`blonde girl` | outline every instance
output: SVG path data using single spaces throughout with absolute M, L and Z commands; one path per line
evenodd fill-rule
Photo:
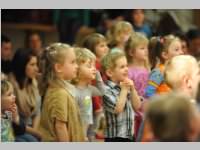
M 149 75 L 150 68 L 148 58 L 148 39 L 142 34 L 138 32 L 134 33 L 129 39 L 125 48 L 125 50 L 128 62 L 128 74 L 129 78 L 133 81 L 138 94 L 141 98 L 142 99 L 143 99 L 145 92 L 145 88 L 146 88 Z M 136 112 L 134 125 L 135 133 L 135 137 L 137 137 L 137 135 L 141 121 L 142 121 L 143 115 L 142 110 L 138 110 L 140 111 Z
M 93 136 L 91 132 L 91 127 L 93 123 L 93 111 L 92 100 L 92 96 L 100 96 L 101 94 L 97 88 L 91 85 L 92 80 L 94 80 L 96 76 L 96 69 L 95 64 L 96 58 L 94 54 L 89 50 L 85 48 L 75 48 L 76 55 L 77 59 L 77 63 L 79 66 L 77 74 L 77 78 L 73 81 L 76 87 L 76 99 L 78 103 L 81 113 L 81 118 L 84 125 L 85 133 L 85 137 L 92 141 L 94 137 Z
M 108 44 L 112 51 L 117 51 L 119 50 L 124 51 L 125 45 L 128 40 L 130 36 L 134 31 L 132 26 L 129 22 L 125 21 L 119 21 L 115 23 L 114 24 L 109 30 L 108 29 L 107 36 Z
M 88 36 L 83 40 L 82 47 L 86 48 L 92 51 L 96 56 L 96 68 L 100 73 L 104 82 L 106 79 L 106 77 L 102 70 L 102 68 L 101 61 L 104 56 L 108 53 L 109 49 L 107 45 L 107 42 L 105 37 L 101 34 L 97 33 L 93 33 Z M 97 128 L 99 118 L 103 112 L 102 99 L 102 98 L 98 96 L 93 96 L 95 97 L 92 97 L 94 112 L 94 128 Z M 94 80 L 93 83 L 94 84 L 96 84 Z
M 182 48 L 181 47 L 181 43 L 180 39 L 172 35 L 167 35 L 163 37 L 153 37 L 150 39 L 149 50 L 149 57 L 151 65 L 153 70 L 152 70 L 149 78 L 147 87 L 145 92 L 145 96 L 148 98 L 152 96 L 156 93 L 164 93 L 169 91 L 170 90 L 168 86 L 165 83 L 163 75 L 164 70 L 164 66 L 165 62 L 175 56 L 183 54 Z
M 55 43 L 47 47 L 44 52 L 42 56 L 42 60 L 40 64 L 42 72 L 41 85 L 41 93 L 43 96 L 43 103 L 39 130 L 42 134 L 42 141 L 69 141 L 74 142 L 79 141 L 84 141 L 83 127 L 81 122 L 80 113 L 77 103 L 75 100 L 75 91 L 74 87 L 68 82 L 72 79 L 76 77 L 77 71 L 76 56 L 73 48 L 66 44 L 59 43 Z

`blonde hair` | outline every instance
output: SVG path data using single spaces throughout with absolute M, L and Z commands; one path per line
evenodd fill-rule
M 147 121 L 149 121 L 151 127 L 156 138 L 161 141 L 188 141 L 188 133 L 190 132 L 191 126 L 190 121 L 196 117 L 196 115 L 197 111 L 192 103 L 191 104 L 190 98 L 185 95 L 175 92 L 171 92 L 173 93 L 169 93 L 153 97 L 148 106 L 147 105 L 146 116 Z
M 126 57 L 124 52 L 118 51 L 114 52 L 110 52 L 106 55 L 104 56 L 101 62 L 102 64 L 102 68 L 104 72 L 109 69 L 114 69 L 116 66 L 116 61 L 121 58 L 124 57 Z
M 95 49 L 95 48 L 98 44 L 102 42 L 106 42 L 106 38 L 101 34 L 97 33 L 93 33 L 93 34 L 88 35 L 83 41 L 81 45 L 81 47 L 87 48 L 93 52 L 95 54 L 96 54 Z
M 152 66 L 152 68 L 154 68 L 158 60 L 162 63 L 165 63 L 163 58 L 162 57 L 162 52 L 168 52 L 169 47 L 173 42 L 178 40 L 179 41 L 181 40 L 177 37 L 171 34 L 169 35 L 167 35 L 163 37 L 157 36 L 159 37 L 152 37 L 149 42 L 149 59 Z
M 1 80 L 1 96 L 5 94 L 9 89 L 13 88 L 13 85 L 11 84 L 12 83 L 7 80 Z
M 149 42 L 148 40 L 144 34 L 137 32 L 135 32 L 135 33 L 131 35 L 131 36 L 127 42 L 125 48 L 126 56 L 129 64 L 130 62 L 131 64 L 133 57 L 132 59 L 132 55 L 131 57 L 129 53 L 131 51 L 134 51 L 135 53 L 136 48 L 140 45 L 147 45 L 147 47 Z M 149 64 L 148 59 L 146 63 L 145 61 L 145 66 L 148 70 L 149 68 Z
M 41 95 L 44 96 L 44 95 L 49 84 L 53 82 L 57 79 L 56 73 L 54 67 L 54 66 L 56 63 L 60 63 L 60 64 L 64 63 L 64 62 L 67 52 L 70 51 L 68 50 L 73 48 L 70 45 L 61 43 L 54 43 L 50 45 L 44 50 L 44 51 L 41 57 L 41 60 L 39 64 L 40 67 L 42 72 L 40 73 L 42 74 L 40 88 Z
M 129 31 L 131 35 L 134 31 L 134 30 L 132 26 L 129 22 L 125 21 L 119 21 L 115 23 L 108 31 L 106 36 L 107 36 L 108 43 L 111 48 L 117 45 L 118 41 L 119 43 L 118 38 L 119 34 L 120 34 L 125 31 L 129 30 Z
M 193 71 L 191 66 L 198 65 L 197 61 L 196 60 L 193 56 L 187 55 L 178 55 L 180 56 L 176 56 L 169 60 L 166 64 L 164 73 L 164 77 L 166 81 L 166 82 L 169 86 L 173 88 L 177 88 L 180 87 L 181 81 L 182 83 L 183 76 L 188 75 L 190 76 Z
M 88 49 L 84 48 L 76 47 L 74 48 L 76 56 L 76 60 L 79 67 L 81 64 L 83 64 L 88 60 L 94 61 L 96 60 L 96 56 Z M 76 78 L 72 80 L 72 83 L 75 84 L 79 81 L 79 70 L 78 68 L 78 73 Z

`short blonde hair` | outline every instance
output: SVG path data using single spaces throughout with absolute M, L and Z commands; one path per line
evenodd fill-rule
M 83 64 L 88 60 L 92 61 L 96 61 L 96 57 L 89 49 L 85 48 L 75 47 L 74 50 L 75 50 L 76 58 L 77 63 L 80 68 L 80 65 Z M 77 77 L 72 80 L 73 85 L 74 84 L 77 84 L 79 80 L 79 68 L 78 71 Z
M 129 31 L 131 35 L 133 32 L 134 34 L 134 30 L 132 26 L 129 22 L 125 21 L 119 21 L 115 23 L 114 24 L 108 31 L 106 36 L 108 41 L 109 46 L 112 47 L 116 46 L 119 41 L 117 39 L 119 35 L 120 34 L 125 31 Z
M 198 65 L 197 61 L 193 56 L 189 55 L 179 55 L 174 57 L 167 62 L 165 67 L 164 76 L 165 79 L 167 84 L 171 87 L 176 89 L 176 88 L 180 87 L 181 82 L 183 78 L 183 76 L 188 75 L 190 76 L 193 71 L 191 66 Z
M 137 32 L 133 34 L 132 34 L 128 41 L 127 42 L 126 47 L 125 45 L 125 50 L 128 62 L 132 62 L 131 61 L 132 58 L 129 54 L 130 49 L 131 51 L 135 51 L 135 50 L 139 45 L 143 44 L 148 46 L 149 41 L 148 40 L 147 38 L 144 34 Z
M 104 72 L 109 69 L 114 69 L 116 66 L 116 61 L 121 58 L 124 57 L 126 57 L 124 52 L 118 51 L 114 52 L 110 52 L 105 56 L 103 58 L 101 62 L 102 64 L 102 68 Z
M 1 96 L 3 96 L 9 89 L 13 89 L 13 86 L 10 81 L 9 81 L 5 79 L 3 80 L 1 80 Z
M 86 62 L 88 60 L 96 60 L 96 57 L 89 49 L 85 48 L 75 47 L 74 49 L 75 51 L 77 64 L 79 65 Z

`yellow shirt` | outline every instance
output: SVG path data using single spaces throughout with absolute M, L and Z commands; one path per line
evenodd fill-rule
M 63 84 L 57 84 L 55 83 L 50 86 L 47 91 L 44 101 L 42 109 L 40 125 L 39 129 L 42 135 L 42 141 L 55 141 L 57 140 L 55 131 L 54 122 L 55 124 L 55 119 L 65 122 L 68 130 L 69 137 L 69 141 L 75 142 L 79 142 L 84 141 L 84 133 L 83 126 L 81 122 L 80 113 L 78 106 L 74 98 L 71 93 L 67 88 L 66 84 L 62 83 Z

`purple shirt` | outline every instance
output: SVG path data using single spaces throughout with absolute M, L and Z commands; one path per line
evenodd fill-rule
M 136 90 L 138 93 L 138 95 L 144 97 L 145 93 L 145 89 L 147 85 L 149 75 L 149 71 L 148 70 L 144 68 L 134 67 L 129 67 L 128 71 L 128 75 L 129 77 L 134 83 Z

